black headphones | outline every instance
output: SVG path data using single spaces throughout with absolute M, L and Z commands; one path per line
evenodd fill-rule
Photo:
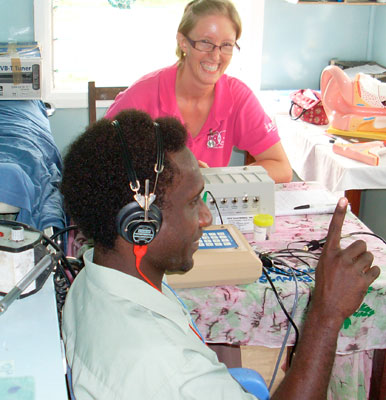
M 134 201 L 127 204 L 120 210 L 116 218 L 116 226 L 119 235 L 132 244 L 141 245 L 149 244 L 155 237 L 161 228 L 162 220 L 162 211 L 153 203 L 156 197 L 155 192 L 159 174 L 163 171 L 164 165 L 164 155 L 162 137 L 160 133 L 158 123 L 154 122 L 156 138 L 157 152 L 157 160 L 154 169 L 156 176 L 153 191 L 149 193 L 149 179 L 145 179 L 145 190 L 144 195 L 139 193 L 140 185 L 130 159 L 128 147 L 118 120 L 114 120 L 112 123 L 116 131 L 122 150 L 122 156 L 128 173 L 130 189 L 134 192 Z

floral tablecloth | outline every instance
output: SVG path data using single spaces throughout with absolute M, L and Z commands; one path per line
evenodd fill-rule
M 250 284 L 235 286 L 223 286 L 176 290 L 180 296 L 188 306 L 195 321 L 202 334 L 208 342 L 273 347 L 281 347 L 288 326 L 288 322 L 265 276 L 263 275 L 258 281 Z M 329 389 L 329 399 L 364 399 L 368 398 L 371 374 L 373 349 L 386 349 L 386 246 L 379 238 L 364 234 L 358 234 L 342 239 L 342 247 L 346 247 L 353 241 L 359 239 L 365 240 L 369 250 L 375 255 L 374 264 L 380 266 L 382 271 L 380 277 L 371 285 L 361 306 L 343 325 L 339 335 L 336 357 Z M 250 243 L 259 251 L 277 251 L 288 246 L 302 248 L 301 241 L 317 240 L 326 237 L 331 215 L 306 215 L 276 217 L 276 230 L 267 241 L 255 243 L 249 236 Z M 284 276 L 271 272 L 270 276 L 288 312 L 292 311 L 295 295 L 295 282 L 293 276 Z M 297 326 L 301 327 L 314 283 L 309 276 L 305 275 L 298 278 L 298 303 L 294 318 Z M 357 232 L 371 232 L 362 222 L 349 211 L 341 235 Z M 316 258 L 308 260 L 309 266 L 296 259 L 288 260 L 292 265 L 311 273 L 316 266 L 317 262 Z M 288 342 L 289 346 L 294 343 L 295 335 L 293 329 Z M 284 190 L 296 188 L 296 184 L 289 184 Z

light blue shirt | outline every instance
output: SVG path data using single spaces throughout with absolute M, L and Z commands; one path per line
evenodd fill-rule
M 189 327 L 191 320 L 189 314 L 181 305 L 170 290 L 163 287 L 164 295 L 143 281 L 118 271 L 92 263 L 93 249 L 85 252 L 85 267 L 79 274 L 72 285 L 66 300 L 63 318 L 63 334 L 66 350 L 66 357 L 72 372 L 74 393 L 77 400 L 101 399 L 105 400 L 124 399 L 153 400 L 212 399 L 246 400 L 256 399 L 250 394 L 246 393 L 230 375 L 225 365 L 219 362 L 215 353 L 204 344 Z

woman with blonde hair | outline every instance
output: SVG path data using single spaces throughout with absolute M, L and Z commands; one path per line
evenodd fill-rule
M 240 17 L 234 5 L 229 0 L 195 0 L 186 5 L 177 33 L 177 52 L 178 61 L 173 65 L 148 74 L 141 78 L 125 91 L 119 94 L 105 116 L 112 119 L 120 110 L 134 108 L 148 112 L 152 117 L 171 116 L 177 117 L 186 126 L 189 135 L 188 146 L 196 157 L 202 167 L 220 167 L 228 165 L 234 146 L 251 154 L 254 159 L 254 165 L 262 165 L 276 182 L 289 182 L 292 177 L 292 170 L 280 141 L 277 129 L 263 109 L 253 92 L 240 80 L 225 74 L 226 69 L 230 63 L 234 52 L 241 50 L 237 42 L 242 30 Z

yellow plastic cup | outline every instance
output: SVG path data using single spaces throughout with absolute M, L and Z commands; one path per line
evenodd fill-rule
M 267 240 L 269 237 L 270 232 L 270 228 L 273 224 L 274 223 L 274 219 L 272 215 L 268 214 L 258 214 L 253 217 L 254 230 L 254 240 L 255 242 Z

